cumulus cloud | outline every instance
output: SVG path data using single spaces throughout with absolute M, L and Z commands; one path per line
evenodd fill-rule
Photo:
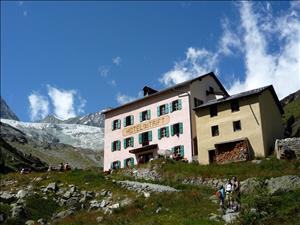
M 121 64 L 122 60 L 123 59 L 119 56 L 116 57 L 112 59 L 113 64 L 114 64 L 118 66 Z
M 61 119 L 67 119 L 76 116 L 76 112 L 74 108 L 74 96 L 76 95 L 76 91 L 74 90 L 68 90 L 58 89 L 49 85 L 48 86 L 48 94 L 51 100 L 54 107 L 54 115 Z
M 267 85 L 273 84 L 280 99 L 300 88 L 300 16 L 295 9 L 296 5 L 292 4 L 289 10 L 284 14 L 276 18 L 268 14 L 265 17 L 265 12 L 254 12 L 254 8 L 252 2 L 243 2 L 240 6 L 241 27 L 243 28 L 244 32 L 242 38 L 244 48 L 245 66 L 245 78 L 243 81 L 237 80 L 232 84 L 229 90 L 231 94 Z M 275 52 L 269 52 L 270 42 L 268 37 L 271 35 L 276 38 L 280 46 L 279 50 Z M 264 18 L 269 18 L 262 21 L 258 18 Z M 266 11 L 270 11 L 270 7 L 271 6 L 267 6 L 269 9 Z
M 98 71 L 102 77 L 107 77 L 110 71 L 110 67 L 108 66 L 99 66 Z
M 31 121 L 34 121 L 42 119 L 49 114 L 49 102 L 47 98 L 48 97 L 43 96 L 36 92 L 34 92 L 28 96 L 28 98 L 30 106 L 29 110 Z
M 119 93 L 118 93 L 116 97 L 117 102 L 121 105 L 122 105 L 135 100 L 136 99 L 138 98 L 136 97 L 134 97 Z
M 240 15 L 240 25 L 231 29 L 229 20 L 225 18 L 221 22 L 223 33 L 219 39 L 216 51 L 211 51 L 204 48 L 198 48 L 192 47 L 188 48 L 185 54 L 185 59 L 174 63 L 174 67 L 169 71 L 163 74 L 159 80 L 162 83 L 166 86 L 173 85 L 206 73 L 212 71 L 218 72 L 219 62 L 226 57 L 239 53 L 241 53 L 244 61 L 245 71 L 242 78 L 234 79 L 232 83 L 225 85 L 229 87 L 229 93 L 233 94 L 243 91 L 257 88 L 263 86 L 272 84 L 280 98 L 284 97 L 300 88 L 300 17 L 299 13 L 300 3 L 291 2 L 288 10 L 276 17 L 273 13 L 271 4 L 267 3 L 264 8 L 254 2 L 245 1 L 236 6 Z M 275 44 L 280 47 L 277 50 L 271 47 Z M 254 11 L 255 6 L 260 6 Z
M 190 47 L 185 54 L 186 55 L 184 60 L 175 63 L 174 68 L 163 75 L 159 80 L 162 83 L 166 86 L 170 86 L 187 80 L 197 76 L 203 74 L 207 73 L 211 71 L 216 71 L 217 59 L 217 55 L 205 49 L 198 49 Z

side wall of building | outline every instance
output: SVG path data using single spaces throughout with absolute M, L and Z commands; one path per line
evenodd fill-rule
M 215 80 L 215 79 L 210 76 L 206 76 L 201 79 L 202 80 L 197 80 L 192 83 L 190 87 L 190 96 L 191 114 L 192 134 L 192 143 L 193 141 L 198 139 L 197 138 L 196 117 L 195 112 L 193 109 L 195 107 L 194 102 L 194 98 L 196 98 L 204 102 L 205 103 L 208 101 L 216 98 L 216 96 L 212 94 L 207 95 L 206 93 L 209 89 L 209 87 L 211 87 L 216 91 L 220 93 L 222 91 L 220 87 Z M 197 155 L 197 150 L 193 149 L 194 155 Z M 193 144 L 193 148 L 198 147 Z
M 122 131 L 124 129 L 123 120 L 126 116 L 133 115 L 134 117 L 134 125 L 140 124 L 139 117 L 139 113 L 145 110 L 151 110 L 151 120 L 157 118 L 157 107 L 164 104 L 169 104 L 173 101 L 181 99 L 182 105 L 182 109 L 177 111 L 167 113 L 170 119 L 169 123 L 163 126 L 151 129 L 152 131 L 152 140 L 149 144 L 158 144 L 158 149 L 170 149 L 175 146 L 180 145 L 184 145 L 184 157 L 190 161 L 192 160 L 191 149 L 192 148 L 190 138 L 191 138 L 190 115 L 189 95 L 187 94 L 189 90 L 187 86 L 170 92 L 147 98 L 144 100 L 131 105 L 126 106 L 106 114 L 105 123 L 104 152 L 104 170 L 108 170 L 111 166 L 111 162 L 118 160 L 121 162 L 121 167 L 124 167 L 123 163 L 125 159 L 132 157 L 134 158 L 134 162 L 136 165 L 137 161 L 135 154 L 129 153 L 130 150 L 142 147 L 139 143 L 139 132 L 129 136 L 134 138 L 134 147 L 129 147 L 124 150 L 123 142 L 124 138 L 128 138 L 123 136 Z M 180 122 L 183 123 L 183 134 L 171 136 L 171 132 L 170 125 Z M 159 140 L 158 137 L 158 128 L 169 126 L 169 137 L 165 137 Z M 121 150 L 112 152 L 111 149 L 111 143 L 117 140 L 121 140 Z M 121 119 L 121 129 L 119 129 L 112 131 L 112 121 L 117 119 Z
M 284 131 L 282 120 L 282 116 L 270 91 L 266 89 L 259 97 L 260 106 L 262 121 L 263 134 L 265 153 L 267 155 L 271 153 L 274 150 L 275 140 L 283 138 L 283 129 Z
M 208 151 L 215 149 L 215 144 L 218 143 L 247 137 L 250 143 L 250 147 L 254 152 L 255 156 L 265 156 L 265 154 L 262 136 L 262 125 L 260 111 L 260 107 L 257 96 L 253 96 L 245 99 L 239 99 L 240 110 L 236 112 L 232 112 L 230 102 L 225 102 L 218 105 L 218 116 L 210 117 L 209 107 L 203 108 L 198 109 L 196 113 L 196 119 L 198 147 L 198 155 L 199 163 L 204 164 L 209 164 L 209 155 Z M 241 122 L 241 130 L 234 132 L 233 127 L 233 122 L 238 120 L 242 121 Z M 217 125 L 218 125 L 219 129 L 219 136 L 212 136 L 211 127 Z

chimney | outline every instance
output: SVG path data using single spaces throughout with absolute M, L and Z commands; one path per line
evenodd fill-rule
M 157 92 L 158 92 L 158 91 L 151 88 L 147 86 L 146 86 L 143 88 L 144 96 L 148 96 L 153 94 Z

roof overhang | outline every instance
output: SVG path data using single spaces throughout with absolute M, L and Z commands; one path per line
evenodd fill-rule
M 130 150 L 129 152 L 134 154 L 139 153 L 140 153 L 150 150 L 158 149 L 158 144 L 151 144 L 153 145 L 149 145 L 134 149 Z

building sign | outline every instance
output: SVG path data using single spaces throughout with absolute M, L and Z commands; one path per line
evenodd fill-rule
M 168 124 L 170 120 L 170 118 L 167 114 L 167 116 L 163 116 L 152 120 L 143 122 L 137 125 L 132 125 L 134 126 L 127 127 L 122 130 L 122 134 L 123 136 L 127 136 L 142 132 L 147 130 L 152 129 L 156 127 L 159 127 Z

